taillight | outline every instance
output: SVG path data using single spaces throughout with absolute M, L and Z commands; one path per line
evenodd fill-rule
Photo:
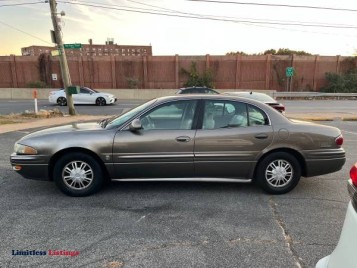
M 354 185 L 357 187 L 357 163 L 354 164 L 356 165 L 353 165 L 350 171 L 350 177 Z
M 341 146 L 343 143 L 343 138 L 342 134 L 338 136 L 335 140 L 336 145 Z

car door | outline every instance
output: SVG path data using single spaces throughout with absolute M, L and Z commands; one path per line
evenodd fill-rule
M 169 178 L 194 177 L 193 155 L 194 139 L 196 131 L 194 125 L 197 104 L 197 100 L 182 100 L 169 102 L 159 105 L 139 117 L 142 125 L 142 130 L 132 131 L 127 128 L 117 132 L 114 139 L 113 152 L 114 171 L 117 178 Z
M 249 178 L 256 163 L 258 155 L 272 142 L 273 136 L 273 129 L 266 114 L 260 109 L 254 106 L 244 103 L 236 101 L 214 100 L 205 100 L 203 107 L 203 115 L 200 120 L 201 128 L 197 130 L 194 149 L 195 159 L 195 175 L 200 177 Z
M 92 93 L 89 89 L 81 87 L 80 90 L 81 91 L 77 94 L 73 94 L 73 99 L 76 104 L 86 104 L 95 103 L 91 101 L 91 93 Z

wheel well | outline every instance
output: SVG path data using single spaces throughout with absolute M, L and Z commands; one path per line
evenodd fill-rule
M 51 181 L 53 180 L 53 170 L 54 166 L 58 159 L 59 159 L 66 154 L 75 152 L 79 152 L 87 154 L 94 158 L 99 164 L 101 166 L 103 173 L 104 177 L 106 180 L 110 180 L 110 177 L 107 169 L 102 160 L 92 151 L 84 148 L 76 147 L 72 147 L 74 148 L 69 148 L 59 151 L 51 157 L 49 164 L 48 171 L 48 176 Z
M 260 158 L 257 163 L 255 167 L 254 173 L 254 177 L 255 177 L 257 169 L 260 163 L 264 158 L 273 153 L 279 152 L 283 152 L 288 153 L 294 156 L 300 164 L 301 168 L 301 174 L 302 176 L 306 176 L 306 163 L 302 155 L 297 151 L 293 149 L 287 148 L 278 148 L 280 149 L 275 149 L 266 153 L 262 156 Z

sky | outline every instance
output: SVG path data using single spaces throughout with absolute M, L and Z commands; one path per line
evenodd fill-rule
M 60 17 L 64 43 L 77 43 L 88 44 L 88 39 L 92 39 L 94 44 L 104 44 L 107 38 L 113 38 L 118 45 L 152 45 L 153 55 L 224 55 L 229 52 L 240 51 L 250 54 L 263 52 L 270 49 L 288 48 L 325 56 L 334 55 L 353 56 L 357 49 L 357 1 L 353 0 L 301 0 L 297 1 L 285 0 L 213 0 L 88 0 L 57 0 L 57 12 L 65 11 L 65 16 Z M 50 30 L 53 29 L 49 4 L 39 0 L 0 0 L 0 55 L 21 55 L 21 47 L 36 45 L 53 46 L 50 36 Z M 312 6 L 317 8 L 284 7 L 276 5 Z M 338 9 L 344 10 L 323 9 L 320 7 Z M 308 27 L 303 25 L 314 25 Z M 316 27 L 318 25 L 326 27 Z

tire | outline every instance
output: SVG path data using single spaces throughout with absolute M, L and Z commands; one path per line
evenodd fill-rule
M 57 100 L 57 104 L 61 106 L 66 106 L 67 105 L 67 101 L 65 97 L 59 97 Z
M 283 194 L 288 192 L 295 188 L 299 181 L 301 176 L 301 166 L 297 159 L 292 155 L 288 153 L 282 152 L 277 152 L 269 155 L 262 159 L 262 160 L 258 165 L 256 172 L 256 181 L 265 192 L 272 194 Z
M 103 182 L 103 173 L 102 169 L 100 165 L 94 158 L 87 154 L 83 153 L 70 153 L 61 157 L 55 164 L 53 171 L 53 177 L 56 184 L 61 191 L 67 195 L 75 197 L 79 197 L 88 196 L 93 194 L 97 192 L 101 189 Z
M 106 104 L 106 100 L 102 97 L 98 97 L 96 100 L 96 105 L 99 106 L 105 106 Z

